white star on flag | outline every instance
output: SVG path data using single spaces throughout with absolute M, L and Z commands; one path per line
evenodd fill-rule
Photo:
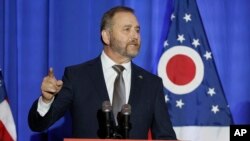
M 179 34 L 177 40 L 181 42 L 182 43 L 185 39 L 183 34 L 180 35 Z
M 165 40 L 164 43 L 164 47 L 165 47 L 169 46 L 168 41 L 169 40 Z
M 176 102 L 176 107 L 179 107 L 181 109 L 184 104 L 182 101 L 182 99 L 178 100 Z
M 175 16 L 172 12 L 171 16 L 171 20 L 172 22 L 175 18 Z
M 187 22 L 191 21 L 191 14 L 189 14 L 185 13 L 185 16 L 182 18 Z
M 204 55 L 204 57 L 207 59 L 205 60 L 212 59 L 212 55 L 211 52 L 207 51 L 206 52 Z
M 165 101 L 166 103 L 170 100 L 169 99 L 168 95 L 165 95 Z
M 211 110 L 215 115 L 218 111 L 219 113 L 219 110 L 218 105 L 212 105 L 212 108 Z
M 200 45 L 199 40 L 200 39 L 193 39 L 192 45 L 196 46 L 194 47 L 196 48 Z
M 211 96 L 215 95 L 216 94 L 214 88 L 209 88 L 208 92 L 206 93 L 209 94 Z

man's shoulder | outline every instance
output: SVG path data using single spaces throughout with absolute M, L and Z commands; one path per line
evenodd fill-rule
M 140 75 L 144 75 L 142 76 L 152 79 L 159 80 L 157 81 L 161 80 L 161 78 L 155 74 L 139 66 L 135 64 L 131 65 L 133 66 L 133 68 L 136 72 L 137 73 Z
M 100 57 L 96 57 L 96 58 L 89 60 L 88 60 L 84 62 L 72 65 L 66 67 L 66 69 L 71 69 L 76 70 L 74 69 L 78 70 L 77 69 L 85 68 L 89 66 L 95 65 L 100 62 Z
M 72 65 L 65 67 L 65 71 L 67 72 L 76 73 L 80 73 L 88 71 L 92 71 L 91 70 L 96 68 L 100 64 L 101 67 L 100 61 L 101 63 L 100 58 L 101 57 L 97 57 L 95 58 L 90 60 L 77 64 Z M 93 66 L 95 67 L 92 67 Z

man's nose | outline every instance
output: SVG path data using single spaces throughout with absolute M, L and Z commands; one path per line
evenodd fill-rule
M 136 30 L 133 30 L 131 34 L 132 39 L 138 39 L 140 37 L 140 33 Z

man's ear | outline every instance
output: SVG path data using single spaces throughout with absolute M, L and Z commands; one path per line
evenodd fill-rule
M 109 45 L 110 43 L 110 34 L 108 30 L 102 30 L 101 34 L 102 36 L 102 41 L 105 43 L 103 44 Z

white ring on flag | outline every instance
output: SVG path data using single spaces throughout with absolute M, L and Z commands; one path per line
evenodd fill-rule
M 184 46 L 174 46 L 164 52 L 161 57 L 158 64 L 158 74 L 163 80 L 164 87 L 171 92 L 175 94 L 185 94 L 191 92 L 197 88 L 201 83 L 203 79 L 204 75 L 204 65 L 200 56 L 197 52 L 190 47 Z M 196 72 L 194 78 L 188 83 L 184 85 L 177 85 L 175 84 L 171 81 L 166 73 L 166 66 L 171 58 L 175 56 L 180 54 L 185 55 L 192 59 L 193 63 L 194 61 Z

